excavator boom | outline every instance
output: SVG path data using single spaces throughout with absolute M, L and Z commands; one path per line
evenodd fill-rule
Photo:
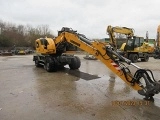
M 117 27 L 112 27 L 110 24 L 107 28 L 107 31 L 106 32 L 108 33 L 111 40 L 111 45 L 117 49 L 117 44 L 115 36 L 115 33 L 125 34 L 127 37 L 133 37 L 134 35 L 133 29 L 131 28 L 124 27 L 120 27 L 116 26 Z

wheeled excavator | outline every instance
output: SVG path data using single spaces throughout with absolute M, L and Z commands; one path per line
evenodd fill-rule
M 43 66 L 48 72 L 55 71 L 56 71 L 60 68 L 64 67 L 65 65 L 69 65 L 70 69 L 75 70 L 79 68 L 81 64 L 80 58 L 76 56 L 72 55 L 64 54 L 67 43 L 70 43 L 75 46 L 93 55 L 99 60 L 103 63 L 114 73 L 118 76 L 127 84 L 135 90 L 137 90 L 139 94 L 145 96 L 146 101 L 147 100 L 154 100 L 153 97 L 154 95 L 159 93 L 160 91 L 160 81 L 156 81 L 154 78 L 152 71 L 148 69 L 143 69 L 139 67 L 126 58 L 117 53 L 116 49 L 111 45 L 107 45 L 102 42 L 96 41 L 92 41 L 85 36 L 72 29 L 67 27 L 63 27 L 59 32 L 58 30 L 58 36 L 54 38 L 40 38 L 35 41 L 36 53 L 33 57 L 33 61 L 35 61 L 35 66 L 40 67 L 38 66 Z M 128 67 L 124 62 L 137 68 L 137 70 L 134 75 L 132 73 Z M 117 59 L 116 58 L 122 59 L 121 60 L 121 61 Z
M 136 63 L 140 57 L 141 61 L 147 62 L 149 59 L 150 47 L 148 43 L 144 41 L 144 39 L 145 38 L 141 37 L 134 36 L 134 30 L 131 28 L 124 27 L 120 27 L 118 26 L 114 27 L 110 25 L 107 28 L 107 32 L 109 35 L 111 43 L 110 43 L 113 47 L 117 48 L 116 43 L 115 33 L 118 33 L 126 35 L 127 37 L 126 43 L 123 43 L 121 47 L 119 52 L 124 56 L 129 59 L 134 63 Z
M 154 58 L 156 59 L 160 59 L 160 24 L 157 29 L 157 34 L 156 45 Z

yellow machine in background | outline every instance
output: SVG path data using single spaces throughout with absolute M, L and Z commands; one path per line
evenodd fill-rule
M 160 24 L 157 29 L 157 46 L 160 47 Z
M 157 33 L 156 46 L 154 58 L 156 59 L 160 59 L 160 24 L 157 29 Z
M 134 36 L 134 33 L 132 28 L 122 27 L 115 26 L 117 27 L 108 26 L 107 28 L 107 32 L 109 35 L 111 41 L 111 45 L 116 48 L 117 48 L 116 43 L 115 33 L 118 33 L 126 35 L 127 37 L 126 43 L 123 43 L 120 49 L 120 53 L 124 56 L 129 59 L 134 63 L 136 63 L 137 62 L 140 57 L 141 61 L 143 61 L 147 62 L 149 59 L 149 55 L 152 51 L 153 53 L 153 47 L 152 47 L 146 42 L 145 42 L 143 37 L 140 37 Z
M 103 63 L 114 73 L 118 76 L 131 87 L 136 90 L 137 90 L 139 94 L 145 96 L 145 99 L 150 100 L 152 100 L 154 95 L 159 93 L 160 91 L 160 82 L 155 81 L 153 77 L 149 75 L 154 73 L 151 72 L 153 71 L 142 69 L 134 64 L 129 60 L 118 54 L 116 50 L 111 46 L 98 41 L 92 41 L 86 37 L 82 34 L 76 33 L 78 32 L 71 29 L 72 28 L 63 27 L 60 32 L 59 30 L 58 32 L 58 36 L 54 39 L 50 38 L 41 38 L 36 40 L 35 45 L 36 49 L 36 53 L 33 57 L 33 62 L 34 60 L 37 67 L 42 66 L 49 72 L 53 71 L 57 71 L 58 69 L 62 68 L 66 65 L 69 65 L 70 69 L 74 70 L 78 69 L 81 65 L 81 62 L 79 57 L 73 55 L 69 55 L 65 54 L 66 47 L 67 43 L 70 43 L 75 46 L 93 55 L 99 60 Z M 125 66 L 121 61 L 126 62 L 126 63 L 135 67 L 138 69 L 135 73 L 134 76 L 131 72 L 128 67 Z M 114 56 L 115 56 L 122 60 L 123 61 L 116 60 Z M 149 71 L 150 74 L 148 74 Z

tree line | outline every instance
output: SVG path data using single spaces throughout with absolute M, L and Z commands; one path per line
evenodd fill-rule
M 34 27 L 30 25 L 17 25 L 13 23 L 5 22 L 1 20 L 0 21 L 0 47 L 30 47 L 34 48 L 34 44 L 36 39 L 43 37 L 55 37 L 53 36 L 55 35 L 51 34 L 51 30 L 50 30 L 48 25 L 39 25 L 36 27 Z

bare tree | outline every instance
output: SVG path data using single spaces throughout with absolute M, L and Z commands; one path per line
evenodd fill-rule
M 22 46 L 26 47 L 27 46 L 34 47 L 34 44 L 35 40 L 41 37 L 53 37 L 55 36 L 51 34 L 50 30 L 48 25 L 40 25 L 36 27 L 32 27 L 31 25 L 25 25 L 27 26 L 22 25 L 18 25 L 11 23 L 7 22 L 9 23 L 3 22 L 1 19 L 0 22 L 0 28 L 1 32 L 0 37 L 0 47 L 16 46 Z

